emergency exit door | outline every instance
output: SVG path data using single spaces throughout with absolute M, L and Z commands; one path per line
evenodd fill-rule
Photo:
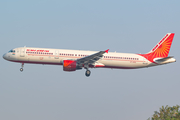
M 59 59 L 59 51 L 55 51 L 54 56 L 55 59 Z

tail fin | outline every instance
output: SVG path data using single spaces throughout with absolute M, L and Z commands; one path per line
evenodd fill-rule
M 147 59 L 152 62 L 154 62 L 153 59 L 156 58 L 164 58 L 168 56 L 171 45 L 174 37 L 174 33 L 167 33 L 160 41 L 149 53 L 145 54 L 140 54 L 143 56 Z

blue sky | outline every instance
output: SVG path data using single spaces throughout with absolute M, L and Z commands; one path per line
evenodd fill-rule
M 1 56 L 13 48 L 25 46 L 32 47 L 45 47 L 49 48 L 91 50 L 97 51 L 110 49 L 110 52 L 145 53 L 149 52 L 160 39 L 167 33 L 175 33 L 174 40 L 169 55 L 173 56 L 177 59 L 176 63 L 169 64 L 156 67 L 132 70 L 113 69 L 91 69 L 92 75 L 88 78 L 84 76 L 85 70 L 73 72 L 64 72 L 61 66 L 40 65 L 26 64 L 22 73 L 19 70 L 21 66 L 19 63 L 14 63 L 6 61 L 2 58 L 0 60 L 0 72 L 1 76 L 0 83 L 0 119 L 7 120 L 30 120 L 34 119 L 43 120 L 47 120 L 51 119 L 56 120 L 100 120 L 119 119 L 128 120 L 132 119 L 139 120 L 144 120 L 152 116 L 154 111 L 158 110 L 163 105 L 167 105 L 172 106 L 178 104 L 180 99 L 179 94 L 179 86 L 180 82 L 179 71 L 179 60 L 180 18 L 179 0 L 166 1 L 162 0 L 153 0 L 149 1 L 137 0 L 136 1 L 130 0 L 126 1 L 116 0 L 106 1 L 108 0 L 90 0 L 92 1 L 80 0 L 73 1 L 71 0 L 64 1 L 54 0 L 33 0 L 29 1 L 17 0 L 11 0 L 7 1 L 0 1 L 0 40 Z

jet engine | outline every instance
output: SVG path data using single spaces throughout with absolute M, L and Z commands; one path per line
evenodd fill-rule
M 64 60 L 63 63 L 63 70 L 66 71 L 75 71 L 79 69 L 81 69 L 83 68 L 78 66 L 76 61 L 72 60 Z
M 76 71 L 76 61 L 70 60 L 64 60 L 63 63 L 63 70 L 66 71 Z

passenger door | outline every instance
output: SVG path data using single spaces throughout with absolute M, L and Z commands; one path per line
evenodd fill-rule
M 25 57 L 25 48 L 21 48 L 20 51 L 20 57 Z
M 143 64 L 148 64 L 148 60 L 145 58 L 143 58 Z

